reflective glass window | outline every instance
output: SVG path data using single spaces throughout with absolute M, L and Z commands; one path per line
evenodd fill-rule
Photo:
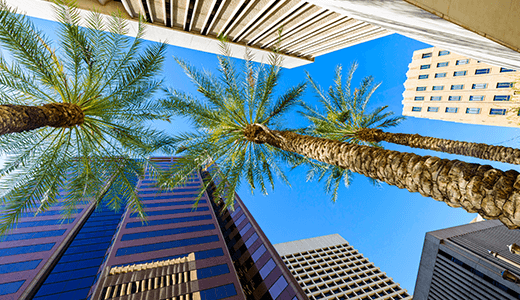
M 457 60 L 456 63 L 456 65 L 464 65 L 469 63 L 469 59 L 460 59 L 462 60 Z
M 476 69 L 475 71 L 475 75 L 484 74 L 489 74 L 490 72 L 490 68 L 487 68 L 483 69 Z
M 466 114 L 479 114 L 480 112 L 480 108 L 467 108 L 466 110 Z
M 259 272 L 262 278 L 265 279 L 270 273 L 274 268 L 276 265 L 273 260 L 272 257 L 260 270 Z
M 485 83 L 481 83 L 477 84 L 474 84 L 472 85 L 472 89 L 485 89 L 487 88 L 487 84 Z
M 147 216 L 152 216 L 161 215 L 172 214 L 185 213 L 199 211 L 207 211 L 210 209 L 207 207 L 197 207 L 196 209 L 190 208 L 176 209 L 164 210 L 152 211 L 148 211 L 146 212 Z M 138 217 L 138 213 L 133 213 L 132 212 L 131 217 Z
M 237 295 L 236 289 L 235 288 L 233 284 L 232 283 L 226 285 L 213 288 L 200 291 L 201 300 L 217 300 Z
M 142 232 L 129 234 L 122 235 L 121 241 L 126 241 L 147 238 L 165 236 L 170 235 L 202 231 L 215 229 L 214 224 L 204 224 L 206 225 L 201 225 L 185 227 L 167 229 L 163 230 L 158 230 Z
M 253 254 L 251 257 L 255 263 L 266 251 L 266 249 L 264 245 L 262 244 Z
M 422 108 L 420 107 L 412 107 L 412 111 L 415 112 L 420 112 Z
M 172 218 L 156 220 L 152 220 L 145 222 L 147 223 L 139 222 L 131 222 L 127 223 L 126 228 L 132 228 L 143 227 L 170 224 L 188 222 L 204 220 L 208 220 L 211 219 L 211 215 L 201 215 L 199 216 L 195 216 L 176 218 Z
M 116 257 L 119 256 L 128 255 L 147 252 L 165 249 L 172 248 L 188 246 L 192 245 L 208 243 L 215 242 L 219 240 L 217 235 L 213 235 L 209 236 L 206 236 L 173 241 L 151 244 L 142 245 L 130 247 L 121 248 L 117 250 Z
M 213 266 L 199 269 L 195 270 L 197 271 L 197 279 L 202 279 L 216 276 L 229 273 L 230 272 L 228 267 L 227 264 L 220 264 L 222 265 Z
M 22 271 L 35 269 L 42 260 L 40 259 L 38 260 L 24 261 L 20 262 L 4 264 L 0 264 L 0 274 L 4 274 L 9 273 L 18 272 Z
M 46 244 L 39 244 L 35 245 L 25 246 L 6 248 L 0 249 L 0 256 L 7 256 L 30 253 L 47 251 L 51 249 L 54 245 L 56 243 L 48 243 Z
M 509 88 L 513 87 L 513 83 L 511 82 L 499 82 L 498 84 L 497 82 L 496 88 Z
M 484 100 L 484 96 L 483 95 L 479 95 L 477 96 L 470 96 L 469 101 L 482 101 Z
M 438 52 L 438 56 L 442 56 L 449 55 L 450 53 L 450 51 L 446 50 L 442 50 Z
M 416 87 L 416 91 L 425 91 L 426 90 L 426 86 L 421 86 L 423 87 Z
M 495 95 L 493 101 L 509 101 L 510 99 L 510 95 Z
M 252 227 L 250 223 L 247 223 L 239 232 L 241 236 L 244 236 L 247 231 Z
M 246 247 L 249 248 L 258 238 L 258 236 L 256 232 L 250 237 L 249 237 L 245 243 Z
M 439 90 L 443 90 L 444 86 L 433 86 L 432 90 L 436 91 Z
M 455 85 L 451 85 L 451 90 L 462 90 L 464 86 L 463 84 L 459 84 Z
M 428 110 L 426 111 L 431 112 L 438 112 L 438 109 L 440 108 L 436 107 L 428 107 Z
M 442 96 L 431 96 L 430 99 L 430 101 L 440 101 L 442 98 Z
M 422 58 L 427 58 L 432 57 L 432 53 L 430 52 L 428 53 L 426 53 L 422 54 Z
M 488 114 L 493 115 L 505 115 L 506 113 L 506 109 L 496 109 L 492 108 L 491 110 L 490 108 L 490 113 Z
M 422 74 L 424 75 L 419 75 L 418 79 L 427 79 L 428 78 L 428 74 Z
M 280 276 L 280 278 L 269 288 L 269 292 L 271 295 L 273 299 L 277 299 L 279 295 L 283 292 L 288 285 L 287 281 L 285 280 L 284 276 Z
M 22 281 L 17 281 L 4 283 L 0 283 L 0 295 L 7 295 L 9 294 L 16 293 L 23 284 L 26 281 L 24 280 L 20 280 Z
M 461 100 L 461 96 L 449 96 L 449 101 L 459 101 Z
M 449 65 L 449 62 L 439 62 L 441 63 L 437 63 L 437 67 L 445 67 Z
M 436 73 L 435 76 L 435 78 L 442 78 L 446 77 L 446 74 L 448 73 Z
M 424 64 L 426 65 L 422 65 L 421 64 L 420 69 L 430 69 L 430 64 Z
M 424 96 L 415 96 L 414 99 L 414 101 L 423 101 L 424 100 Z
M 448 113 L 457 113 L 458 109 L 459 108 L 453 107 L 446 107 L 445 112 Z

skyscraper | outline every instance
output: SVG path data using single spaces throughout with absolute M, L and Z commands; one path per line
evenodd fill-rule
M 499 220 L 492 220 L 472 223 L 426 233 L 413 300 L 439 299 L 494 299 L 499 300 L 520 298 L 520 288 L 518 284 L 520 280 L 520 255 L 512 254 L 508 249 L 508 245 L 520 242 L 520 230 L 508 230 Z
M 341 300 L 354 298 L 363 300 L 368 299 L 413 299 L 410 295 L 382 271 L 355 249 L 343 238 L 337 234 L 276 244 L 274 246 L 291 272 L 310 299 L 328 299 Z
M 403 94 L 403 115 L 425 118 L 475 124 L 518 127 L 520 123 L 516 102 L 519 98 L 518 92 L 515 92 L 513 85 L 518 79 L 519 74 L 514 70 L 490 65 L 441 49 L 434 47 L 415 51 L 410 64 Z
M 8 234 L 0 244 L 0 299 L 143 299 L 170 299 L 183 300 L 214 299 L 295 299 L 303 300 L 307 298 L 241 200 L 237 199 L 234 213 L 228 210 L 221 214 L 220 204 L 213 202 L 211 192 L 203 195 L 196 210 L 192 207 L 200 189 L 205 172 L 196 170 L 185 185 L 169 192 L 160 192 L 148 174 L 138 180 L 136 186 L 149 220 L 144 224 L 135 214 L 127 210 L 113 211 L 103 207 L 96 208 L 92 205 L 81 205 L 71 221 L 60 226 L 59 206 L 35 217 L 28 214 L 21 219 L 18 228 Z M 171 167 L 176 161 L 172 158 L 153 158 L 158 165 L 165 168 Z

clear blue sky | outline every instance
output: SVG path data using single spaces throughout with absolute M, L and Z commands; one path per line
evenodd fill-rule
M 275 189 L 267 197 L 256 191 L 253 196 L 244 182 L 238 193 L 273 244 L 324 235 L 338 233 L 408 291 L 413 294 L 424 238 L 426 232 L 467 223 L 476 216 L 458 208 L 451 208 L 443 203 L 385 184 L 380 188 L 373 187 L 362 175 L 355 175 L 350 188 L 340 188 L 338 201 L 331 204 L 330 197 L 323 192 L 323 184 L 315 182 L 305 182 L 305 170 L 288 172 L 292 188 L 276 181 Z M 372 75 L 381 85 L 372 98 L 372 106 L 389 105 L 391 110 L 400 116 L 402 95 L 407 68 L 414 50 L 425 48 L 430 46 L 393 33 L 389 36 L 355 46 L 319 57 L 312 64 L 284 71 L 279 87 L 279 92 L 305 79 L 306 69 L 322 87 L 327 88 L 331 84 L 335 65 L 342 64 L 346 70 L 355 60 L 360 64 L 353 80 L 353 87 L 357 86 L 364 76 Z M 443 138 L 519 147 L 520 130 L 511 128 L 464 124 L 414 118 L 409 118 L 390 132 L 415 133 Z M 216 55 L 170 46 L 165 69 L 166 82 L 170 86 L 196 94 L 192 84 L 173 60 L 173 55 L 189 61 L 195 66 L 214 72 L 217 62 Z M 388 144 L 383 146 L 389 149 L 482 163 L 478 160 Z M 159 124 L 170 132 L 188 129 L 189 125 L 184 120 L 174 120 L 172 124 Z M 52 22 L 37 20 L 37 26 L 46 28 L 52 36 Z M 303 124 L 294 113 L 286 122 L 287 126 Z M 303 99 L 312 105 L 316 102 L 312 93 L 309 89 Z M 503 170 L 513 169 L 509 165 L 496 163 L 491 164 Z

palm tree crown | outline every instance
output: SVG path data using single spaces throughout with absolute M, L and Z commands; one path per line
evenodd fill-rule
M 165 135 L 146 126 L 146 121 L 166 118 L 161 112 L 160 106 L 150 100 L 161 84 L 161 80 L 156 78 L 164 60 L 165 44 L 156 44 L 146 47 L 141 55 L 137 53 L 142 49 L 144 27 L 140 22 L 135 40 L 123 36 L 128 33 L 127 24 L 118 16 L 114 16 L 107 22 L 100 14 L 92 13 L 86 20 L 87 27 L 79 27 L 81 19 L 78 9 L 61 4 L 57 6 L 59 42 L 55 46 L 29 19 L 3 4 L 0 10 L 0 42 L 4 53 L 9 52 L 9 57 L 0 57 L 0 114 L 0 120 L 6 130 L 0 136 L 0 154 L 6 159 L 0 170 L 0 185 L 2 192 L 0 202 L 3 212 L 0 222 L 0 235 L 13 227 L 22 213 L 31 209 L 44 210 L 58 201 L 65 201 L 65 211 L 70 214 L 78 200 L 99 200 L 111 185 L 112 200 L 111 205 L 115 208 L 121 205 L 124 198 L 135 211 L 143 212 L 132 181 L 142 173 L 146 157 L 160 143 L 166 139 Z M 22 128 L 13 123 L 12 117 L 30 125 Z M 40 125 L 31 118 L 31 113 L 44 119 Z
M 405 118 L 402 116 L 392 117 L 393 112 L 387 111 L 388 106 L 381 106 L 369 111 L 368 105 L 370 98 L 380 84 L 374 84 L 373 76 L 363 78 L 359 87 L 352 90 L 351 85 L 353 75 L 357 67 L 357 63 L 353 63 L 345 78 L 343 78 L 343 70 L 341 64 L 336 67 L 333 85 L 325 92 L 307 72 L 308 80 L 316 95 L 319 102 L 323 108 L 322 110 L 315 109 L 303 103 L 305 110 L 300 113 L 311 122 L 311 126 L 307 128 L 306 133 L 332 140 L 343 142 L 381 147 L 379 142 L 367 142 L 359 139 L 357 133 L 361 130 L 367 128 L 389 128 L 397 125 Z M 325 190 L 332 193 L 332 200 L 336 202 L 338 189 L 342 181 L 346 187 L 350 184 L 352 172 L 336 166 L 326 164 L 312 163 L 309 168 L 308 179 L 316 177 L 320 180 L 326 178 Z M 378 181 L 370 179 L 377 186 Z
M 233 206 L 235 191 L 241 183 L 241 178 L 245 178 L 253 191 L 258 186 L 263 193 L 267 193 L 266 185 L 274 186 L 274 174 L 287 183 L 286 177 L 278 164 L 279 159 L 286 160 L 296 159 L 296 155 L 286 153 L 268 145 L 256 144 L 246 139 L 245 132 L 250 124 L 280 128 L 278 121 L 289 109 L 297 104 L 305 88 L 305 82 L 291 88 L 275 99 L 275 88 L 280 76 L 281 56 L 273 52 L 269 57 L 269 65 L 255 66 L 251 61 L 250 53 L 246 51 L 246 60 L 243 72 L 238 69 L 231 60 L 228 45 L 223 41 L 222 46 L 223 56 L 219 56 L 219 78 L 204 72 L 200 72 L 182 60 L 177 61 L 196 86 L 198 91 L 204 97 L 202 101 L 177 90 L 168 90 L 169 97 L 164 100 L 164 105 L 172 110 L 172 114 L 189 118 L 194 126 L 194 131 L 177 135 L 171 145 L 182 154 L 178 168 L 167 172 L 164 182 L 171 187 L 181 184 L 191 172 L 205 166 L 212 160 L 219 164 L 220 174 L 213 174 L 213 179 L 219 178 L 224 180 L 212 180 L 217 184 L 214 194 L 223 195 L 226 206 Z

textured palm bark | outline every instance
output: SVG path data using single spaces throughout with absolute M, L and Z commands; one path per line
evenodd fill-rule
M 460 141 L 423 136 L 416 134 L 390 133 L 377 129 L 361 129 L 355 134 L 359 139 L 368 142 L 376 142 L 385 141 L 391 143 L 398 144 L 415 148 L 425 149 L 454 154 L 469 156 L 487 160 L 497 161 L 512 164 L 520 164 L 520 150 L 515 148 L 500 146 L 495 146 L 482 143 L 476 143 Z
M 283 150 L 297 153 L 325 163 L 338 166 L 413 192 L 418 192 L 422 195 L 443 202 L 452 207 L 462 207 L 470 213 L 478 213 L 487 219 L 498 219 L 510 229 L 520 228 L 520 177 L 518 172 L 511 170 L 504 172 L 487 165 L 475 164 L 429 156 L 421 156 L 410 153 L 387 150 L 368 146 L 351 144 L 315 137 L 301 135 L 291 132 L 270 130 L 262 125 L 253 124 L 247 126 L 244 133 L 247 140 L 260 144 L 265 143 Z
M 22 132 L 36 129 L 44 126 L 57 127 L 70 127 L 83 124 L 84 120 L 84 112 L 78 105 L 69 103 L 52 103 L 41 106 L 7 105 L 0 105 L 0 134 L 4 134 Z

